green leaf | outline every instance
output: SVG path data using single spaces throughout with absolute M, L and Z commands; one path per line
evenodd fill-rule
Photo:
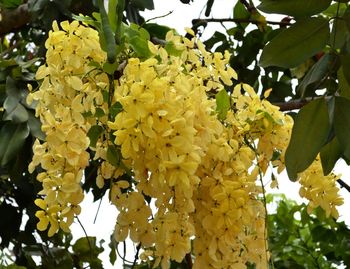
M 103 127 L 99 125 L 95 125 L 91 127 L 88 132 L 87 135 L 89 137 L 90 141 L 90 146 L 92 147 L 96 147 L 96 144 L 98 139 L 102 133 L 103 131 Z
M 75 253 L 90 253 L 92 247 L 93 248 L 95 246 L 96 242 L 96 237 L 93 237 L 89 236 L 87 237 L 82 237 L 78 239 L 75 243 L 72 248 Z
M 348 84 L 350 84 L 350 54 L 342 54 L 340 57 L 341 61 L 343 74 Z
M 268 43 L 263 50 L 260 60 L 260 66 L 264 67 L 271 66 L 277 66 L 287 68 L 295 67 L 322 50 L 325 46 L 329 37 L 329 25 L 327 20 L 318 16 L 317 18 L 307 18 L 297 21 L 295 24 L 281 32 Z
M 175 56 L 179 56 L 181 55 L 183 51 L 182 50 L 178 50 L 173 43 L 174 42 L 167 42 L 164 48 L 167 52 L 170 55 Z
M 107 149 L 107 161 L 111 164 L 116 167 L 119 167 L 121 163 L 121 154 L 114 145 L 109 145 Z
M 116 61 L 112 63 L 108 62 L 105 62 L 103 65 L 103 71 L 110 75 L 113 75 L 116 70 L 117 70 L 119 65 L 118 61 Z
M 43 139 L 44 141 L 46 136 L 45 134 L 41 129 L 41 125 L 42 125 L 40 121 L 35 115 L 33 111 L 27 111 L 28 113 L 28 121 L 27 123 L 30 130 L 31 135 L 43 141 Z
M 6 92 L 8 96 L 10 96 L 19 101 L 24 99 L 27 95 L 28 93 L 27 89 L 19 89 L 16 84 L 16 81 L 9 76 L 6 79 Z
M 349 100 L 345 98 L 336 96 L 335 98 L 334 119 L 334 127 L 336 138 L 338 139 L 339 143 L 344 155 L 347 159 L 350 159 L 350 127 L 349 129 L 350 123 L 350 100 Z
M 341 156 L 342 154 L 342 150 L 338 141 L 336 137 L 334 137 L 331 141 L 322 148 L 320 154 L 323 171 L 324 174 L 327 175 L 331 172 L 335 165 L 337 161 Z
M 109 109 L 109 113 L 111 118 L 114 119 L 123 109 L 122 104 L 119 102 L 117 102 L 113 104 Z
M 130 5 L 132 5 L 132 6 L 137 8 L 142 11 L 146 9 L 151 10 L 155 9 L 154 8 L 154 5 L 153 0 L 132 0 L 130 1 Z
M 206 8 L 205 12 L 205 16 L 208 17 L 210 15 L 212 7 L 214 3 L 214 0 L 207 0 Z
M 306 0 L 308 1 L 302 0 L 261 0 L 261 4 L 256 7 L 266 13 L 274 13 L 283 14 L 295 17 L 302 17 L 314 15 L 319 13 L 328 8 L 332 1 L 330 0 Z
M 13 159 L 18 152 L 20 150 L 29 134 L 29 129 L 26 123 L 14 124 L 10 122 L 6 122 L 0 130 L 0 166 L 3 166 Z
M 251 13 L 247 11 L 246 7 L 243 5 L 241 1 L 237 1 L 236 5 L 234 6 L 233 13 L 233 18 L 238 19 L 249 19 L 251 15 Z M 250 23 L 240 23 L 240 25 L 244 28 Z
M 347 28 L 345 16 L 349 17 L 349 13 L 343 16 L 345 17 L 338 18 L 334 18 L 333 25 L 332 23 L 332 28 L 329 41 L 330 46 L 335 50 L 336 49 L 341 49 L 344 45 L 349 37 L 349 32 Z
M 329 72 L 332 68 L 334 61 L 337 59 L 335 54 L 326 54 L 317 62 L 316 62 L 308 72 L 299 85 L 298 90 L 299 94 L 303 97 L 305 94 L 307 87 L 313 84 L 322 80 Z
M 28 113 L 26 109 L 19 101 L 19 100 L 12 96 L 8 96 L 5 101 L 4 104 L 5 113 L 4 114 L 4 120 L 7 120 L 12 121 L 16 123 L 20 123 L 25 122 L 28 120 Z
M 12 9 L 18 7 L 21 3 L 22 5 L 22 0 L 7 0 L 5 1 L 1 1 L 0 7 L 1 6 L 2 6 L 7 9 Z
M 109 0 L 108 3 L 108 16 L 109 22 L 111 26 L 111 28 L 114 33 L 116 32 L 117 24 L 117 10 L 118 0 Z
M 151 36 L 155 36 L 156 37 L 164 40 L 166 36 L 167 32 L 171 30 L 172 29 L 167 26 L 161 25 L 154 23 L 148 23 L 144 25 L 143 26 L 144 30 L 145 29 L 149 32 Z
M 304 171 L 314 160 L 319 152 L 326 142 L 331 128 L 329 121 L 327 104 L 323 98 L 320 98 L 312 101 L 301 109 L 295 118 L 295 122 L 293 127 L 291 139 L 285 155 L 286 166 L 289 178 L 294 181 L 297 179 L 297 173 Z
M 116 52 L 117 48 L 116 47 L 116 43 L 112 29 L 109 21 L 108 16 L 104 7 L 104 2 L 103 0 L 99 0 L 98 3 L 100 12 L 102 28 L 102 35 L 104 38 L 106 45 L 107 58 L 109 63 L 114 63 L 116 59 Z
M 350 99 L 350 84 L 345 77 L 342 65 L 338 70 L 337 74 L 338 82 L 338 91 L 339 95 L 348 99 Z
M 135 36 L 130 39 L 129 38 L 129 43 L 132 48 L 138 57 L 143 58 L 149 58 L 152 54 L 149 49 L 148 45 L 148 41 L 139 36 Z
M 227 91 L 223 89 L 215 95 L 216 101 L 216 110 L 218 114 L 218 118 L 223 121 L 226 117 L 227 113 L 230 108 L 230 97 L 227 92 Z
M 114 265 L 116 260 L 117 260 L 116 250 L 117 244 L 117 243 L 114 238 L 114 237 L 113 233 L 110 237 L 110 243 L 108 245 L 110 248 L 109 259 L 111 264 Z

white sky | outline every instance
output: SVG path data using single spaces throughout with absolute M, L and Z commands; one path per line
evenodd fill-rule
M 82 205 L 82 213 L 79 217 L 85 228 L 89 236 L 97 236 L 98 241 L 102 239 L 106 241 L 104 244 L 106 251 L 100 256 L 104 261 L 104 268 L 108 269 L 113 268 L 122 268 L 121 263 L 121 259 L 117 256 L 117 262 L 113 267 L 109 262 L 109 249 L 108 244 L 110 241 L 110 236 L 113 231 L 117 213 L 115 207 L 109 204 L 108 197 L 104 197 L 95 225 L 93 222 L 98 208 L 98 203 L 92 203 L 92 196 L 88 195 Z M 185 33 L 184 28 L 192 26 L 191 19 L 198 18 L 204 18 L 204 13 L 206 0 L 195 0 L 189 5 L 180 4 L 180 0 L 154 0 L 155 7 L 155 11 L 147 11 L 142 14 L 146 20 L 167 14 L 170 11 L 174 11 L 168 16 L 155 20 L 155 22 L 174 28 L 181 34 Z M 299 187 L 298 183 L 294 183 L 290 182 L 285 174 L 278 176 L 280 188 L 277 192 L 286 194 L 288 197 L 298 201 L 302 201 L 298 194 Z M 233 7 L 236 1 L 216 0 L 213 7 L 211 17 L 220 18 L 232 17 Z M 208 38 L 217 30 L 222 30 L 220 23 L 212 23 L 205 31 L 203 35 L 204 39 Z M 340 208 L 340 220 L 344 220 L 350 225 L 350 214 L 345 205 Z M 78 238 L 85 236 L 82 229 L 77 222 L 72 225 L 72 233 Z M 343 175 L 343 179 L 347 181 L 349 174 L 347 166 L 343 163 L 338 166 L 337 171 L 341 171 Z M 345 190 L 341 190 L 347 206 L 350 204 L 350 194 Z M 131 242 L 128 245 L 129 260 L 133 261 L 134 254 Z

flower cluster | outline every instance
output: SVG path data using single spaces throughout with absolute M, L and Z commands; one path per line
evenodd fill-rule
M 106 86 L 106 76 L 97 74 L 89 64 L 92 60 L 102 64 L 105 60 L 105 55 L 100 48 L 97 32 L 81 25 L 75 21 L 70 24 L 66 22 L 61 23 L 62 31 L 55 22 L 45 45 L 47 49 L 46 64 L 40 67 L 36 75 L 36 79 L 43 80 L 39 90 L 28 95 L 28 102 L 38 101 L 36 108 L 36 116 L 40 117 L 42 124 L 42 129 L 46 135 L 46 142 L 36 141 L 33 146 L 34 156 L 29 166 L 30 173 L 38 166 L 42 168 L 43 172 L 39 173 L 37 179 L 42 183 L 43 189 L 39 194 L 44 196 L 34 202 L 42 209 L 35 214 L 39 219 L 38 230 L 46 230 L 50 226 L 48 233 L 50 237 L 60 228 L 67 232 L 74 219 L 74 216 L 80 213 L 79 203 L 83 200 L 84 195 L 80 185 L 83 175 L 84 168 L 89 164 L 90 155 L 87 151 L 89 144 L 87 133 L 91 125 L 82 115 L 86 112 L 94 112 L 96 104 L 102 104 L 102 96 L 100 88 Z
M 325 176 L 323 173 L 320 157 L 318 156 L 314 162 L 304 171 L 298 175 L 301 186 L 299 192 L 300 196 L 305 198 L 309 200 L 309 203 L 307 209 L 310 214 L 314 208 L 321 207 L 325 212 L 327 217 L 331 216 L 335 218 L 339 217 L 337 206 L 344 204 L 343 199 L 340 195 L 338 185 L 337 187 L 336 182 L 339 178 L 339 176 L 332 173 Z
M 110 187 L 109 198 L 119 211 L 115 228 L 115 240 L 124 241 L 128 236 L 146 251 L 141 255 L 156 267 L 168 268 L 171 260 L 181 262 L 186 254 L 193 253 L 196 258 L 192 268 L 246 268 L 247 263 L 256 264 L 257 268 L 267 268 L 269 259 L 265 226 L 266 210 L 263 201 L 263 192 L 258 177 L 265 173 L 271 161 L 280 171 L 284 169 L 284 155 L 290 136 L 293 121 L 266 100 L 262 100 L 249 85 L 237 83 L 237 75 L 229 65 L 230 53 L 208 53 L 200 40 L 183 38 L 170 32 L 166 36 L 167 47 L 148 43 L 152 56 L 145 60 L 133 57 L 126 60 L 119 78 L 104 72 L 102 67 L 107 57 L 100 47 L 97 32 L 74 21 L 70 24 L 64 21 L 60 29 L 55 22 L 46 44 L 48 50 L 46 64 L 39 68 L 36 77 L 43 80 L 39 90 L 29 95 L 28 101 L 37 100 L 36 114 L 40 117 L 46 137 L 46 142 L 35 141 L 34 156 L 29 168 L 32 172 L 38 165 L 43 171 L 36 177 L 42 184 L 41 198 L 35 202 L 40 208 L 36 215 L 39 219 L 38 230 L 46 230 L 49 226 L 50 237 L 60 228 L 67 232 L 74 218 L 80 211 L 79 204 L 84 197 L 80 184 L 83 172 L 93 159 L 99 164 L 96 181 L 97 186 L 101 188 L 107 183 Z M 302 177 L 303 190 L 301 194 L 311 200 L 310 207 L 320 206 L 335 217 L 335 206 L 340 203 L 331 175 L 321 184 L 311 176 L 322 169 L 313 166 Z M 216 93 L 227 90 L 230 107 L 225 118 L 218 117 L 216 103 L 213 97 Z

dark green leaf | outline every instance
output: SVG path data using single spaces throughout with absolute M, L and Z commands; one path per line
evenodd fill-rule
M 26 123 L 14 124 L 7 121 L 0 130 L 0 166 L 6 165 L 9 161 L 13 159 L 13 158 L 21 148 L 29 134 L 29 129 Z
M 220 120 L 224 120 L 226 117 L 227 113 L 230 108 L 230 97 L 227 92 L 227 91 L 223 89 L 215 95 L 216 101 L 216 110 L 218 113 L 218 117 Z
M 19 230 L 21 222 L 21 215 L 18 209 L 12 205 L 7 203 L 8 202 L 4 201 L 0 204 L 0 213 L 2 216 L 6 216 L 6 218 L 11 221 L 4 221 L 4 220 L 0 222 L 0 247 L 8 247 L 9 242 L 18 235 Z
M 102 127 L 98 125 L 95 125 L 91 127 L 88 132 L 87 135 L 89 137 L 90 141 L 90 145 L 91 147 L 95 147 L 98 140 L 103 131 L 103 129 Z
M 345 77 L 342 65 L 337 72 L 338 84 L 338 91 L 339 95 L 346 98 L 350 100 L 350 84 Z
M 337 138 L 344 155 L 347 159 L 350 159 L 350 127 L 349 129 L 350 123 L 350 100 L 347 99 L 342 97 L 335 97 L 334 121 L 334 127 L 336 138 Z
M 328 108 L 325 99 L 321 98 L 312 101 L 300 110 L 296 117 L 292 132 L 291 140 L 287 149 L 285 158 L 287 171 L 290 179 L 295 181 L 297 178 L 297 173 L 304 171 L 314 160 L 319 152 L 326 142 L 330 131 L 330 126 L 328 114 Z
M 109 258 L 111 264 L 114 265 L 117 258 L 116 251 L 117 244 L 114 238 L 113 233 L 110 238 L 110 241 L 109 245 L 110 249 Z
M 8 96 L 10 96 L 19 101 L 23 99 L 27 96 L 28 92 L 27 90 L 19 89 L 16 84 L 16 81 L 9 76 L 8 76 L 6 80 L 6 92 Z
M 109 109 L 109 113 L 111 118 L 114 119 L 123 109 L 122 104 L 119 102 L 117 102 L 113 104 Z
M 143 10 L 147 9 L 152 10 L 154 9 L 154 5 L 153 0 L 131 0 L 130 3 L 133 6 L 143 11 Z
M 328 75 L 332 67 L 334 62 L 336 59 L 336 55 L 334 54 L 326 54 L 317 62 L 316 62 L 308 72 L 299 85 L 298 90 L 299 94 L 303 97 L 308 86 L 320 81 L 327 75 Z
M 214 0 L 207 0 L 206 8 L 205 12 L 205 16 L 208 17 L 210 15 L 212 7 L 214 3 Z
M 34 111 L 27 111 L 28 113 L 28 121 L 27 123 L 30 130 L 31 135 L 41 140 L 45 140 L 45 135 L 41 129 L 41 125 L 42 125 L 40 121 L 35 115 L 33 112 Z
M 161 25 L 154 23 L 148 23 L 144 25 L 143 24 L 143 29 L 144 28 L 149 32 L 151 36 L 155 36 L 156 37 L 164 40 L 166 36 L 167 32 L 171 30 L 172 29 L 167 26 Z
M 312 15 L 317 14 L 328 8 L 332 0 L 291 0 L 261 0 L 261 4 L 257 8 L 266 13 L 275 13 L 289 15 L 295 17 L 303 17 Z
M 318 16 L 317 18 L 306 18 L 302 20 L 298 20 L 294 25 L 281 32 L 268 43 L 263 50 L 260 60 L 260 64 L 262 67 L 273 66 L 277 66 L 287 68 L 295 67 L 322 50 L 328 41 L 329 35 L 329 25 L 327 20 Z
M 16 123 L 20 123 L 25 122 L 28 120 L 28 113 L 26 109 L 19 101 L 19 100 L 12 96 L 8 96 L 5 101 L 4 104 L 5 113 L 4 114 L 4 120 L 7 120 L 12 121 Z
M 344 54 L 340 56 L 342 67 L 343 74 L 348 84 L 350 84 L 350 54 Z
M 119 167 L 121 163 L 121 154 L 114 145 L 109 145 L 107 149 L 107 161 L 111 164 L 116 167 Z
M 349 37 L 349 31 L 348 31 L 345 18 L 341 17 L 343 18 L 335 18 L 332 25 L 332 28 L 329 41 L 330 46 L 335 50 L 336 49 L 341 49 L 344 45 L 346 41 Z
M 334 137 L 331 141 L 322 148 L 320 154 L 323 171 L 325 175 L 328 175 L 332 170 L 337 161 L 341 156 L 342 154 L 342 150 L 336 137 Z

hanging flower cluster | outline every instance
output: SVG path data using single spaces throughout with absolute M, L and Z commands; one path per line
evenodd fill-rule
M 35 141 L 34 156 L 29 168 L 32 172 L 38 165 L 42 170 L 37 179 L 43 184 L 42 197 L 34 201 L 40 208 L 36 215 L 39 219 L 38 230 L 46 230 L 49 226 L 49 237 L 61 229 L 68 231 L 74 217 L 80 213 L 79 203 L 84 199 L 81 185 L 84 170 L 92 159 L 98 160 L 99 164 L 96 183 L 101 188 L 107 183 L 110 187 L 110 200 L 119 210 L 115 228 L 115 240 L 124 241 L 128 236 L 145 250 L 143 257 L 157 267 L 168 268 L 172 259 L 180 263 L 187 254 L 193 252 L 195 259 L 193 268 L 246 268 L 246 263 L 255 263 L 258 268 L 267 268 L 269 259 L 265 223 L 266 213 L 261 185 L 257 179 L 266 172 L 271 161 L 280 171 L 284 169 L 284 153 L 289 141 L 293 121 L 266 100 L 261 100 L 249 85 L 236 83 L 237 75 L 229 65 L 230 53 L 208 53 L 199 40 L 183 38 L 168 32 L 166 39 L 172 50 L 148 42 L 152 56 L 145 60 L 134 58 L 127 59 L 120 78 L 105 73 L 101 67 L 106 62 L 106 56 L 99 46 L 98 32 L 75 21 L 70 24 L 64 21 L 60 29 L 55 22 L 46 43 L 47 53 L 46 64 L 39 68 L 36 78 L 43 80 L 39 90 L 29 95 L 28 101 L 37 100 L 36 114 L 40 117 L 46 137 L 46 142 Z M 225 93 L 229 106 L 224 112 L 224 117 L 218 117 L 219 106 L 213 97 L 218 93 Z M 325 195 L 315 195 L 325 203 L 313 204 L 322 206 L 328 201 Z M 336 209 L 331 206 L 332 216 Z
M 324 176 L 322 169 L 321 161 L 318 155 L 316 159 L 306 170 L 299 174 L 301 187 L 299 191 L 300 196 L 310 200 L 307 209 L 310 214 L 315 208 L 320 207 L 325 211 L 327 217 L 331 216 L 335 218 L 339 217 L 338 211 L 336 207 L 341 205 L 344 203 L 343 199 L 339 193 L 339 188 L 336 184 L 336 182 L 339 178 L 339 175 L 335 175 L 333 172 L 328 175 Z
M 85 27 L 75 21 L 70 24 L 66 22 L 60 23 L 63 30 L 59 30 L 57 23 L 53 23 L 53 29 L 50 33 L 45 45 L 47 49 L 46 64 L 39 68 L 36 75 L 37 80 L 43 79 L 40 90 L 28 95 L 28 102 L 35 100 L 39 101 L 36 107 L 36 116 L 40 117 L 42 124 L 42 129 L 46 135 L 46 141 L 41 143 L 37 140 L 33 146 L 34 156 L 28 170 L 32 172 L 39 164 L 44 171 L 40 173 L 37 178 L 42 183 L 43 189 L 39 194 L 43 195 L 43 199 L 38 199 L 34 202 L 42 209 L 35 214 L 39 219 L 38 230 L 46 230 L 50 226 L 48 233 L 50 237 L 60 229 L 68 232 L 75 216 L 81 212 L 79 204 L 83 199 L 84 195 L 80 184 L 84 170 L 89 164 L 90 155 L 87 151 L 89 144 L 87 133 L 91 125 L 83 115 L 86 112 L 95 110 L 94 106 L 103 103 L 103 98 L 100 89 L 107 86 L 108 79 L 106 75 L 95 72 L 89 64 L 92 60 L 102 64 L 106 57 L 100 46 L 97 32 L 92 29 Z

